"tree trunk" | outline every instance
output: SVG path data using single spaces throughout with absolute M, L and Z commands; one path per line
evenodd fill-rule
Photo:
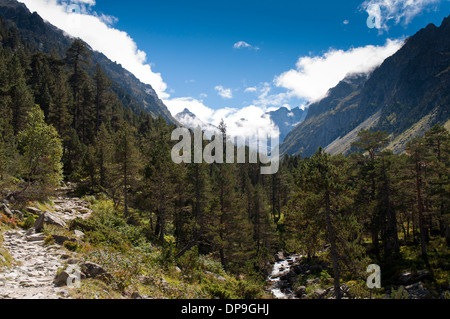
M 331 248 L 331 254 L 333 267 L 334 281 L 334 286 L 336 297 L 336 299 L 341 299 L 342 297 L 340 285 L 340 274 L 338 261 L 338 257 L 336 243 L 335 233 L 334 228 L 331 221 L 330 194 L 328 188 L 325 195 L 326 213 L 326 218 L 327 228 L 330 240 Z
M 427 262 L 426 241 L 424 214 L 423 201 L 422 202 L 421 188 L 420 165 L 417 161 L 416 164 L 416 184 L 417 198 L 417 202 L 419 218 L 420 240 L 421 246 L 421 250 L 423 259 Z

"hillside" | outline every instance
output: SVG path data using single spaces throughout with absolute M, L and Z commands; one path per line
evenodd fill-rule
M 450 89 L 450 17 L 445 19 L 440 27 L 431 24 L 406 40 L 404 46 L 368 76 L 350 76 L 329 91 L 326 98 L 310 106 L 307 118 L 288 135 L 280 150 L 285 154 L 300 154 L 304 156 L 310 156 L 321 146 L 330 150 L 333 155 L 340 152 L 348 153 L 351 143 L 355 141 L 355 129 L 385 130 L 390 134 L 391 148 L 396 152 L 400 152 L 404 149 L 405 143 L 413 137 L 421 135 L 435 124 L 443 124 L 449 119 Z
M 280 132 L 280 142 L 284 141 L 289 132 L 290 132 L 299 124 L 304 120 L 307 114 L 307 110 L 303 110 L 298 107 L 291 110 L 285 107 L 281 107 L 280 109 L 266 113 L 277 127 L 279 128 Z
M 130 72 L 126 70 L 120 65 L 108 59 L 105 55 L 90 48 L 92 59 L 91 65 L 87 68 L 87 72 L 92 76 L 95 72 L 95 68 L 98 63 L 107 75 L 113 82 L 112 89 L 118 96 L 123 104 L 137 113 L 141 111 L 147 112 L 155 118 L 160 116 L 170 123 L 177 123 L 165 105 L 158 97 L 154 90 L 150 85 L 142 83 Z M 27 44 L 29 49 L 33 51 L 39 51 L 50 54 L 55 52 L 60 58 L 64 57 L 67 49 L 70 45 L 72 40 L 61 30 L 46 22 L 36 13 L 32 13 L 22 4 L 14 0 L 0 0 L 0 16 L 7 21 L 9 25 L 15 28 L 19 37 Z

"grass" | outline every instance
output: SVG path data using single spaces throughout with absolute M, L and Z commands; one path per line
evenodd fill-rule
M 135 293 L 155 299 L 212 299 L 216 298 L 237 299 L 254 299 L 265 298 L 264 291 L 264 283 L 242 278 L 236 278 L 224 271 L 220 263 L 209 256 L 200 256 L 194 248 L 178 260 L 174 260 L 174 244 L 168 239 L 168 245 L 164 248 L 152 242 L 153 237 L 149 235 L 148 224 L 142 219 L 134 218 L 133 225 L 129 225 L 121 213 L 110 200 L 89 198 L 93 212 L 92 216 L 88 220 L 75 219 L 69 223 L 69 231 L 79 230 L 85 233 L 84 244 L 77 248 L 78 258 L 84 261 L 89 261 L 99 264 L 110 274 L 109 279 L 104 282 L 90 280 L 82 281 L 81 288 L 69 290 L 72 298 L 86 299 L 97 298 L 102 299 L 115 298 L 130 298 Z M 57 230 L 50 229 L 49 234 Z
M 13 259 L 9 253 L 8 250 L 3 247 L 3 241 L 4 241 L 2 232 L 7 229 L 6 228 L 4 225 L 0 224 L 0 256 L 3 258 L 0 258 L 0 269 L 4 268 L 11 267 L 13 263 Z

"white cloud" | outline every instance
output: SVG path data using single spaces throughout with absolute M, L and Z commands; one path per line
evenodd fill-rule
M 350 23 L 349 20 L 344 20 L 343 23 L 344 25 L 348 25 Z
M 176 98 L 164 101 L 173 115 L 175 115 L 187 109 L 193 113 L 202 122 L 206 124 L 203 128 L 210 131 L 208 123 L 218 127 L 223 118 L 227 126 L 227 132 L 230 137 L 254 137 L 257 132 L 275 137 L 279 137 L 279 130 L 265 113 L 274 109 L 267 109 L 263 107 L 253 105 L 245 107 L 241 109 L 233 108 L 225 108 L 214 110 L 203 104 L 202 101 L 192 98 Z
M 94 0 L 72 0 L 69 2 L 81 4 L 85 4 L 90 6 L 94 6 L 96 3 L 96 1 Z
M 62 3 L 56 0 L 21 0 L 32 12 L 36 11 L 42 18 L 61 29 L 71 36 L 81 38 L 95 50 L 103 53 L 110 59 L 120 64 L 126 69 L 132 73 L 141 81 L 152 86 L 160 98 L 164 99 L 169 98 L 169 94 L 166 92 L 167 86 L 163 80 L 161 74 L 153 72 L 152 67 L 147 61 L 147 57 L 146 53 L 138 49 L 137 45 L 133 39 L 125 32 L 123 32 L 109 26 L 117 20 L 113 17 L 104 15 L 93 12 L 85 6 L 95 6 L 95 0 L 79 0 Z M 79 4 L 82 9 L 72 13 L 73 4 Z
M 218 95 L 225 99 L 232 99 L 233 96 L 232 91 L 231 89 L 227 89 L 220 85 L 219 85 L 215 87 L 216 92 L 217 90 Z
M 389 29 L 388 23 L 392 21 L 395 25 L 402 23 L 406 25 L 410 23 L 414 17 L 426 9 L 441 2 L 443 0 L 366 0 L 360 7 L 369 14 L 368 23 L 369 27 L 374 27 L 378 29 L 387 30 Z
M 246 48 L 248 49 L 259 50 L 259 47 L 255 46 L 252 45 L 244 41 L 237 41 L 233 46 L 234 49 L 241 49 Z
M 277 96 L 277 98 L 288 98 L 293 96 L 313 102 L 319 100 L 325 96 L 329 89 L 336 86 L 346 75 L 354 73 L 367 73 L 373 70 L 380 65 L 388 57 L 392 55 L 399 50 L 404 41 L 396 40 L 388 40 L 384 46 L 374 46 L 370 45 L 363 47 L 353 48 L 346 51 L 330 49 L 329 51 L 321 56 L 305 57 L 299 58 L 296 68 L 288 71 L 275 78 L 274 82 L 276 86 L 284 88 L 289 92 Z M 275 99 L 267 93 L 261 96 L 262 100 Z
M 257 92 L 257 88 L 255 87 L 248 87 L 243 91 L 246 93 L 252 93 Z

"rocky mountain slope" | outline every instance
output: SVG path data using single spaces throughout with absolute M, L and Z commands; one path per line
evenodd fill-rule
M 397 53 L 390 57 L 370 75 L 350 75 L 329 91 L 326 98 L 310 106 L 307 118 L 288 135 L 280 150 L 285 154 L 300 154 L 304 156 L 310 156 L 321 146 L 327 149 L 332 154 L 348 152 L 360 129 L 385 130 L 390 134 L 391 143 L 389 147 L 396 153 L 403 151 L 406 142 L 416 136 L 421 135 L 433 125 L 446 123 L 450 117 L 450 16 L 443 21 L 440 27 L 431 24 L 406 40 L 405 44 Z
M 95 71 L 95 67 L 98 63 L 113 82 L 112 87 L 113 91 L 117 94 L 124 105 L 131 108 L 136 112 L 146 111 L 154 117 L 162 117 L 170 123 L 177 123 L 167 108 L 150 85 L 142 83 L 130 72 L 126 70 L 120 65 L 110 60 L 103 54 L 91 49 L 92 64 L 86 71 L 92 75 Z M 18 34 L 29 47 L 33 51 L 41 51 L 47 53 L 55 53 L 63 57 L 72 40 L 61 30 L 43 20 L 36 12 L 31 13 L 25 5 L 15 0 L 0 0 L 0 17 L 16 28 Z
M 298 107 L 291 110 L 285 107 L 281 107 L 281 108 L 275 111 L 268 112 L 267 115 L 269 115 L 274 124 L 279 128 L 280 132 L 280 141 L 282 142 L 291 131 L 305 119 L 307 114 L 307 110 L 303 110 Z

